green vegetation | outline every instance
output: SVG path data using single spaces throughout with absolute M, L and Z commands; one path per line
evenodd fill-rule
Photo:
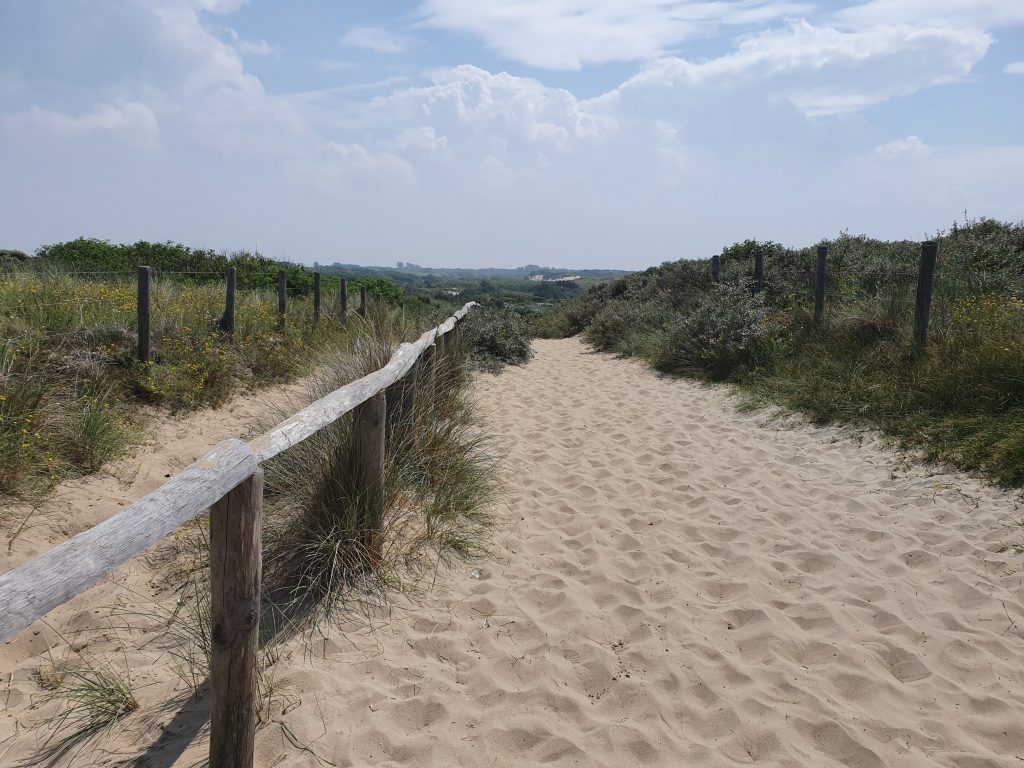
M 467 350 L 464 344 L 447 342 L 437 360 L 435 385 L 431 387 L 424 371 L 417 388 L 414 410 L 404 422 L 395 406 L 388 418 L 384 483 L 375 493 L 359 475 L 353 454 L 351 417 L 340 420 L 266 465 L 267 514 L 264 527 L 264 573 L 271 633 L 310 628 L 333 618 L 342 607 L 372 599 L 385 600 L 387 591 L 415 592 L 418 578 L 433 575 L 438 559 L 471 558 L 483 553 L 490 523 L 489 508 L 496 495 L 496 461 L 490 440 L 475 414 L 468 395 L 469 369 Z M 317 384 L 316 394 L 325 393 L 383 366 L 399 343 L 416 337 L 420 329 L 396 316 L 375 316 L 350 353 L 334 358 Z
M 528 324 L 521 314 L 507 306 L 500 308 L 483 307 L 476 310 L 470 322 L 466 323 L 465 340 L 474 367 L 494 373 L 498 372 L 506 365 L 517 365 L 527 362 L 532 356 Z
M 41 247 L 33 258 L 16 251 L 0 251 L 0 332 L 6 340 L 0 346 L 0 496 L 24 500 L 40 497 L 65 477 L 92 472 L 129 450 L 146 419 L 141 404 L 172 411 L 218 405 L 240 390 L 289 381 L 313 369 L 331 350 L 349 348 L 361 319 L 342 325 L 337 322 L 339 276 L 322 278 L 322 322 L 314 326 L 312 301 L 313 273 L 302 266 L 281 264 L 246 252 L 227 255 L 171 243 L 114 244 L 91 238 Z M 526 360 L 530 351 L 521 320 L 499 309 L 513 306 L 524 318 L 538 315 L 540 303 L 577 292 L 577 284 L 512 281 L 514 287 L 500 287 L 485 281 L 462 281 L 457 289 L 430 283 L 433 278 L 416 278 L 403 289 L 368 267 L 359 274 L 347 271 L 350 311 L 355 309 L 360 288 L 366 288 L 374 305 L 391 307 L 412 323 L 444 318 L 466 301 L 477 300 L 489 308 L 473 336 L 472 357 L 488 368 Z M 152 315 L 153 361 L 142 365 L 136 359 L 136 266 L 152 266 Z M 223 275 L 229 265 L 237 268 L 235 331 L 229 338 L 217 327 L 224 305 Z M 284 329 L 278 325 L 277 300 L 278 270 L 288 271 L 288 311 Z
M 91 472 L 126 451 L 145 419 L 138 406 L 147 405 L 175 411 L 220 404 L 238 390 L 286 381 L 311 368 L 325 350 L 344 343 L 352 330 L 328 318 L 314 327 L 310 297 L 291 299 L 285 329 L 278 328 L 276 293 L 269 290 L 239 291 L 236 301 L 235 334 L 228 338 L 216 328 L 224 305 L 223 286 L 156 279 L 152 287 L 153 359 L 148 365 L 136 361 L 135 279 L 86 280 L 63 273 L 32 271 L 0 275 L 0 334 L 6 339 L 0 346 L 0 495 L 24 499 L 40 495 L 66 476 Z
M 423 368 L 410 417 L 401 421 L 395 408 L 387 422 L 384 482 L 378 493 L 368 493 L 365 480 L 357 476 L 352 451 L 352 415 L 343 418 L 266 463 L 263 535 L 262 646 L 266 664 L 270 664 L 275 644 L 284 637 L 311 633 L 351 612 L 386 603 L 394 593 L 414 595 L 433 581 L 439 563 L 471 560 L 486 553 L 491 520 L 490 509 L 498 493 L 496 452 L 469 398 L 470 364 L 467 347 L 462 341 L 446 343 L 437 361 L 435 384 L 432 388 Z M 208 516 L 181 531 L 171 543 L 172 555 L 163 565 L 181 586 L 175 609 L 157 616 L 166 647 L 180 677 L 198 694 L 209 669 L 210 650 Z M 369 313 L 349 347 L 327 356 L 309 392 L 319 397 L 383 366 L 399 343 L 417 338 L 423 326 L 379 307 Z
M 819 328 L 813 324 L 814 247 L 798 249 L 751 241 L 733 245 L 722 252 L 720 284 L 713 283 L 708 260 L 670 263 L 591 289 L 586 296 L 566 302 L 534 324 L 535 335 L 571 335 L 579 332 L 596 349 L 642 358 L 657 369 L 675 375 L 735 383 L 755 402 L 782 403 L 820 423 L 835 422 L 879 429 L 901 446 L 921 450 L 926 457 L 982 472 L 996 482 L 1019 487 L 1024 482 L 1024 225 L 972 219 L 940 235 L 940 253 L 931 314 L 930 345 L 921 357 L 910 354 L 919 243 L 886 242 L 844 234 L 829 242 L 829 272 L 825 323 Z M 752 294 L 752 254 L 759 248 L 766 253 L 766 290 Z
M 408 300 L 428 305 L 454 303 L 460 306 L 471 300 L 485 306 L 498 308 L 510 306 L 528 319 L 538 316 L 544 308 L 576 296 L 601 281 L 620 277 L 629 273 L 615 270 L 571 270 L 546 268 L 530 265 L 516 269 L 458 269 L 428 268 L 401 262 L 399 268 L 358 266 L 337 264 L 317 267 L 324 273 L 353 280 L 372 278 L 383 279 L 403 289 Z

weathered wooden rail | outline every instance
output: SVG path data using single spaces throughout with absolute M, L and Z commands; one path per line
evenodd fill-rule
M 154 491 L 107 520 L 26 563 L 0 575 L 0 641 L 5 640 L 96 583 L 158 541 L 211 507 L 211 601 L 212 653 L 210 677 L 212 689 L 210 768 L 251 768 L 257 704 L 256 684 L 261 572 L 262 464 L 354 410 L 355 455 L 366 483 L 382 482 L 385 427 L 390 397 L 397 412 L 407 416 L 412 407 L 417 379 L 433 383 L 437 348 L 476 304 L 471 301 L 440 325 L 422 334 L 416 342 L 401 344 L 384 367 L 321 398 L 265 434 L 246 443 L 234 438 L 220 443 L 200 459 Z

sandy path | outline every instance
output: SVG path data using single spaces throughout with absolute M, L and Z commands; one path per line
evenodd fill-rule
M 661 378 L 632 362 L 587 353 L 578 341 L 537 341 L 537 358 L 527 366 L 478 380 L 477 393 L 507 451 L 508 506 L 500 511 L 494 559 L 441 574 L 435 591 L 368 630 L 356 624 L 310 648 L 294 641 L 279 649 L 268 723 L 257 732 L 257 766 L 323 766 L 317 755 L 339 766 L 726 766 L 739 765 L 874 768 L 878 766 L 1018 767 L 1024 764 L 1024 556 L 998 550 L 1015 535 L 1002 527 L 1015 513 L 1013 500 L 960 475 L 936 475 L 830 430 L 783 428 L 735 411 L 724 391 Z M 167 673 L 168 660 L 139 645 L 141 635 L 124 644 L 143 706 L 103 748 L 88 753 L 79 765 L 194 766 L 205 756 L 206 703 L 190 701 Z M 129 500 L 230 432 L 245 410 L 216 421 L 165 424 L 128 490 L 97 480 L 93 493 L 64 497 L 79 512 L 115 493 Z M 6 717 L 0 720 L 0 766 L 31 756 L 34 736 L 18 730 L 31 716 L 33 654 L 45 640 L 47 631 L 0 646 L 0 670 L 7 685 Z M 148 589 L 155 573 L 137 559 L 105 583 L 54 612 L 50 619 L 61 627 L 92 626 L 94 610 L 117 602 L 124 585 Z M 114 634 L 98 643 L 99 651 L 118 654 L 125 638 Z M 266 408 L 258 400 L 240 408 Z
M 1010 533 L 1000 527 L 1014 512 L 1012 500 L 959 475 L 935 475 L 831 431 L 766 427 L 764 416 L 736 414 L 722 391 L 660 378 L 631 362 L 586 353 L 578 341 L 539 341 L 533 363 L 479 383 L 479 399 L 493 409 L 493 423 L 508 447 L 509 509 L 496 541 L 497 560 L 450 574 L 446 588 L 361 640 L 362 651 L 337 637 L 325 644 L 326 658 L 311 662 L 297 657 L 280 663 L 276 683 L 298 701 L 280 718 L 302 744 L 340 766 L 732 766 L 893 766 L 1020 767 L 1024 758 L 1024 616 L 1020 554 L 996 554 Z M 259 731 L 259 765 L 315 766 L 316 758 L 289 745 L 277 726 Z

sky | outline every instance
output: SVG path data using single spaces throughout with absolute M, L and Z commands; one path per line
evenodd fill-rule
M 922 240 L 968 215 L 1015 221 L 1024 218 L 1024 0 L 377 0 L 0 0 L 0 247 L 26 250 L 85 235 L 121 242 L 168 240 L 221 250 L 248 249 L 297 262 L 463 266 L 554 266 L 634 269 L 682 258 L 704 258 L 746 237 L 805 246 L 840 232 Z

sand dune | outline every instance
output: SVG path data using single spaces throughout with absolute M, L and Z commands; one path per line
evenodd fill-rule
M 461 569 L 447 580 L 446 590 L 375 631 L 373 656 L 332 641 L 326 660 L 286 663 L 276 679 L 303 699 L 282 718 L 298 739 L 337 765 L 436 766 L 732 766 L 1018 766 L 1024 757 L 1024 614 L 1020 554 L 998 553 L 1010 533 L 1000 526 L 1014 515 L 1013 500 L 962 476 L 932 473 L 833 431 L 772 426 L 763 415 L 738 415 L 723 391 L 661 378 L 631 362 L 587 353 L 577 340 L 537 342 L 532 364 L 479 382 L 478 396 L 508 447 L 509 508 L 497 541 L 497 561 Z M 286 744 L 278 728 L 260 732 L 263 765 L 313 766 L 316 760 Z
M 500 510 L 494 559 L 442 573 L 433 594 L 360 631 L 330 632 L 320 645 L 286 645 L 275 668 L 271 723 L 258 731 L 258 765 L 264 766 L 363 766 L 798 766 L 1003 768 L 1024 765 L 1024 556 L 1005 550 L 1015 500 L 959 474 L 939 474 L 836 431 L 778 425 L 762 415 L 737 413 L 724 390 L 661 378 L 634 363 L 588 353 L 577 340 L 536 342 L 537 357 L 530 365 L 480 380 L 475 393 L 507 449 L 508 507 Z M 119 737 L 124 748 L 165 738 L 148 755 L 153 765 L 192 765 L 206 750 L 201 738 L 186 746 L 169 715 Z

